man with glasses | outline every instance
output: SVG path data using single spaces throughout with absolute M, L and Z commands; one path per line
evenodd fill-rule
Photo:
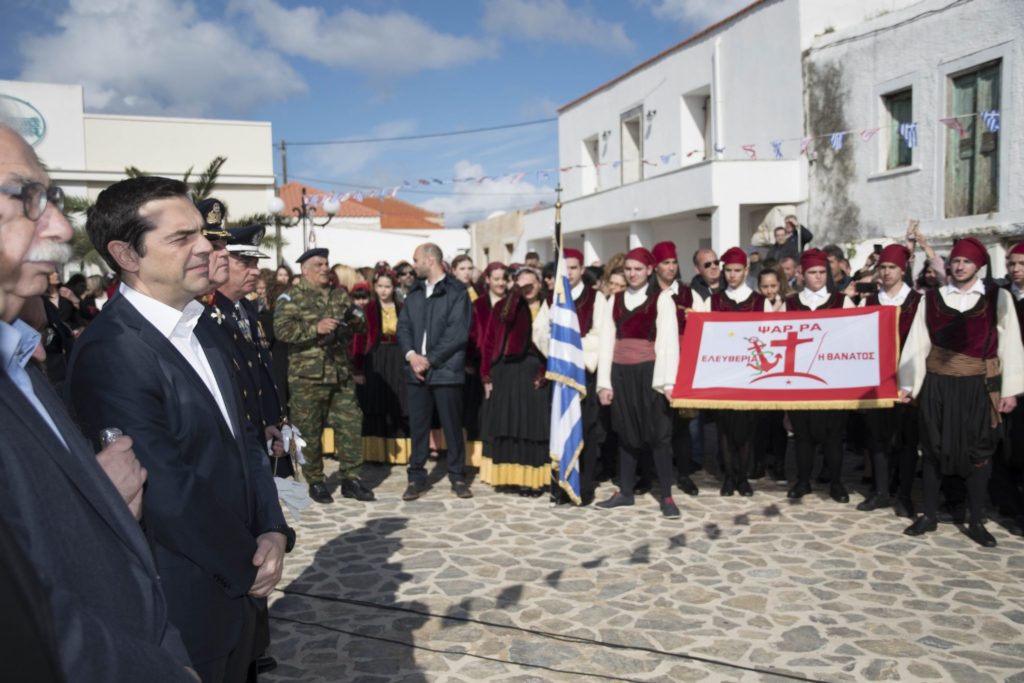
M 395 295 L 396 302 L 403 303 L 409 291 L 416 279 L 415 273 L 412 265 L 406 261 L 401 261 L 396 264 L 395 269 L 397 279 Z
M 136 459 L 130 438 L 119 438 L 98 454 L 81 435 L 60 399 L 29 360 L 39 337 L 27 324 L 0 322 L 0 470 L 0 516 L 11 530 L 15 542 L 25 552 L 44 591 L 55 630 L 56 664 L 66 680 L 126 680 L 197 681 L 180 635 L 167 621 L 168 607 L 149 545 L 136 519 L 141 515 L 142 487 L 148 475 Z M 48 275 L 68 252 L 66 242 L 72 238 L 71 226 L 62 214 L 63 192 L 52 185 L 32 149 L 14 130 L 0 123 L 0 307 L 44 292 Z M 11 561 L 6 552 L 0 562 Z
M 700 295 L 705 301 L 710 300 L 712 294 L 719 291 L 723 288 L 720 262 L 714 250 L 710 249 L 698 249 L 693 256 L 693 262 L 696 273 L 690 283 L 690 288 Z

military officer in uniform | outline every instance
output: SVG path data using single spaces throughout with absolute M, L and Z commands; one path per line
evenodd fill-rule
M 203 219 L 202 233 L 211 244 L 213 248 L 209 258 L 209 277 L 212 287 L 211 291 L 202 297 L 198 297 L 201 303 L 208 305 L 212 303 L 214 291 L 228 280 L 228 257 L 226 247 L 229 235 L 224 226 L 227 214 L 227 207 L 219 199 L 209 198 L 198 202 L 197 207 Z
M 331 503 L 333 499 L 326 485 L 323 469 L 321 436 L 324 426 L 332 427 L 339 462 L 343 496 L 362 501 L 374 500 L 373 493 L 359 481 L 361 462 L 361 416 L 355 396 L 355 383 L 345 347 L 350 339 L 346 331 L 361 331 L 365 323 L 359 310 L 354 307 L 347 291 L 330 287 L 327 248 L 313 248 L 303 253 L 297 261 L 301 266 L 301 280 L 279 299 L 275 309 L 274 325 L 276 337 L 290 345 L 289 361 L 290 421 L 299 429 L 307 443 L 303 450 L 305 461 L 301 469 L 308 483 L 311 498 L 320 503 Z
M 244 297 L 255 290 L 259 277 L 259 260 L 270 257 L 258 250 L 265 233 L 265 227 L 259 224 L 227 229 L 228 280 L 215 291 L 211 307 L 211 315 L 216 319 L 228 340 L 234 369 L 239 382 L 246 418 L 265 442 L 271 442 L 271 469 L 275 476 L 286 478 L 294 474 L 292 463 L 285 455 L 280 431 L 286 412 L 274 380 L 269 344 L 258 321 L 254 304 Z

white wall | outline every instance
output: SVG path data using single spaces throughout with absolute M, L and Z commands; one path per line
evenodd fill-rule
M 444 229 L 415 231 L 387 230 L 360 224 L 358 219 L 334 219 L 326 228 L 315 228 L 316 246 L 330 249 L 330 264 L 342 263 L 355 267 L 374 266 L 377 261 L 386 260 L 393 265 L 400 260 L 411 261 L 415 247 L 426 242 L 434 242 L 441 248 L 446 260 L 470 249 L 470 233 L 463 229 Z M 282 251 L 283 260 L 294 267 L 295 261 L 303 252 L 302 234 L 301 227 L 283 228 L 283 235 L 288 243 Z M 274 227 L 270 226 L 267 233 L 273 233 Z
M 853 128 L 883 127 L 869 144 L 852 135 L 841 153 L 852 155 L 854 169 L 850 179 L 835 178 L 824 163 L 812 166 L 810 221 L 826 214 L 837 193 L 845 193 L 860 214 L 855 237 L 886 236 L 894 238 L 904 234 L 908 219 L 917 218 L 939 247 L 949 242 L 953 236 L 973 231 L 1007 234 L 1024 232 L 1024 139 L 1018 134 L 1024 121 L 1024 85 L 1020 74 L 1024 61 L 1024 3 L 1017 0 L 978 0 L 908 22 L 926 11 L 941 10 L 950 4 L 945 0 L 928 0 L 899 11 L 889 13 L 847 31 L 838 31 L 818 39 L 808 57 L 815 67 L 841 66 L 846 99 L 833 105 L 840 107 Z M 991 214 L 949 219 L 944 218 L 946 128 L 937 120 L 948 115 L 949 74 L 998 58 L 1002 58 L 999 212 Z M 906 86 L 913 87 L 913 113 L 918 125 L 918 147 L 914 150 L 911 168 L 885 173 L 886 117 L 880 96 Z

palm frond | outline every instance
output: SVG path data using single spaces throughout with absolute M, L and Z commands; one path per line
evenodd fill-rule
M 147 176 L 149 174 L 135 166 L 128 166 L 124 168 L 125 175 L 129 178 L 134 178 Z
M 228 157 L 220 156 L 215 157 L 192 185 L 192 195 L 195 202 L 201 201 L 210 197 L 216 184 L 221 169 Z
M 75 195 L 66 195 L 64 202 L 64 211 L 65 215 L 80 213 L 86 213 L 94 202 L 87 197 Z

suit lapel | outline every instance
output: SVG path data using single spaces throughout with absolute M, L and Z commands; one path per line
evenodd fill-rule
M 126 324 L 138 330 L 141 339 L 152 348 L 163 359 L 173 364 L 178 371 L 183 374 L 207 403 L 207 409 L 211 414 L 220 416 L 221 412 L 216 400 L 202 379 L 174 345 L 146 320 L 132 304 L 120 296 L 117 301 L 123 308 L 122 314 Z M 228 437 L 232 436 L 222 416 L 218 422 L 223 426 Z M 205 311 L 195 329 L 202 326 L 209 314 Z M 220 387 L 225 386 L 219 376 L 217 380 Z M 222 388 L 221 392 L 227 403 L 228 397 Z
M 36 369 L 30 367 L 29 372 L 35 394 L 68 444 L 68 449 L 57 438 L 50 427 L 7 376 L 0 372 L 0 400 L 22 424 L 23 429 L 38 442 L 40 454 L 51 459 L 106 523 L 140 558 L 151 571 L 156 572 L 151 552 L 139 530 L 129 527 L 137 525 L 113 485 L 95 462 L 95 454 L 90 444 L 86 441 L 70 418 L 65 407 L 44 378 Z M 124 506 L 123 512 L 115 509 L 116 505 Z

